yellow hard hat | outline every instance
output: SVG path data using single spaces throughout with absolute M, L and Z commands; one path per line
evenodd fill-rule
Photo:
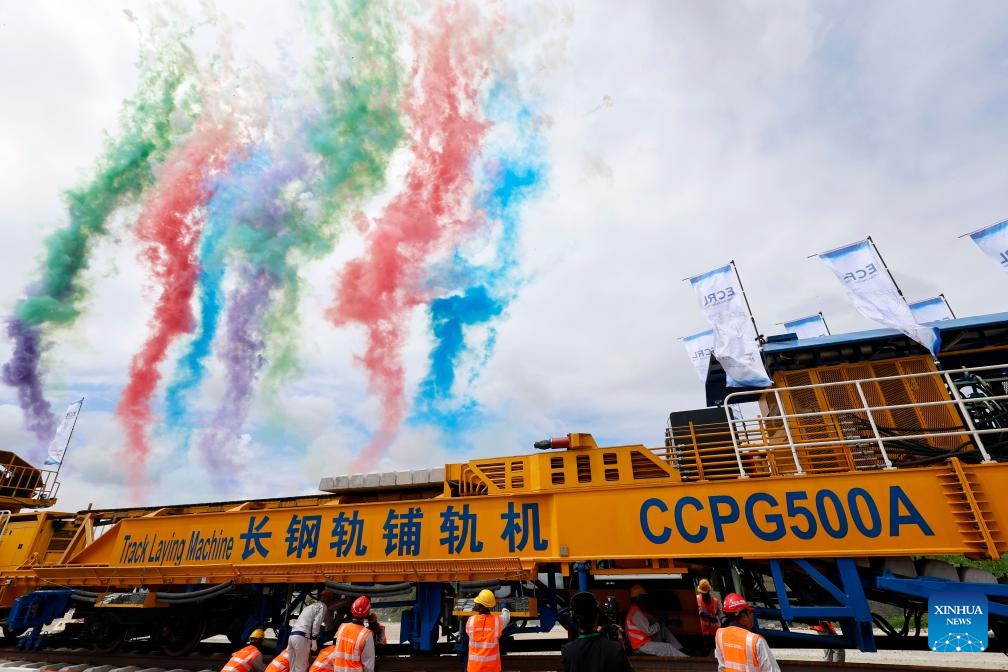
M 697 590 L 701 593 L 706 594 L 711 592 L 711 585 L 708 579 L 700 579 Z
M 264 639 L 265 635 L 265 631 L 261 628 L 256 628 L 258 629 L 253 630 L 249 636 L 249 640 L 260 640 Z
M 491 610 L 496 604 L 496 599 L 492 591 L 483 588 L 479 593 L 475 599 L 474 602 L 483 606 Z
M 647 595 L 647 592 L 642 585 L 637 584 L 631 587 L 630 594 L 631 599 L 644 595 Z

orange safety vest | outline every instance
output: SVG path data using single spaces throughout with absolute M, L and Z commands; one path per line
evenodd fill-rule
M 281 653 L 274 657 L 265 670 L 265 672 L 289 672 L 290 664 L 290 660 L 288 650 L 284 649 Z
M 625 631 L 630 643 L 632 649 L 636 651 L 647 642 L 652 641 L 652 637 L 635 625 L 633 621 L 636 614 L 644 612 L 636 605 L 632 604 L 627 613 L 625 624 L 626 626 Z
M 232 654 L 231 658 L 226 665 L 222 668 L 221 672 L 252 672 L 254 663 L 262 654 L 256 646 L 249 645 Z
M 717 615 L 721 608 L 721 603 L 719 598 L 711 596 L 711 600 L 709 604 L 704 602 L 702 593 L 696 596 L 700 620 L 702 635 L 713 635 L 720 627 L 720 623 Z
M 726 626 L 718 630 L 715 636 L 716 646 L 722 655 L 724 666 L 729 672 L 758 672 L 759 666 L 757 654 L 757 643 L 762 636 L 738 626 Z
M 322 672 L 327 669 L 331 669 L 329 666 L 329 658 L 336 649 L 336 645 L 331 645 L 322 649 L 317 655 L 310 667 L 308 672 Z
M 499 642 L 503 630 L 501 618 L 497 614 L 490 613 L 472 615 L 466 623 L 466 632 L 469 638 L 467 672 L 501 672 L 502 667 Z
M 361 658 L 367 638 L 374 635 L 370 629 L 362 625 L 353 622 L 349 622 L 341 625 L 336 635 L 335 650 L 330 657 L 332 661 L 331 669 L 335 672 L 351 672 L 363 669 Z

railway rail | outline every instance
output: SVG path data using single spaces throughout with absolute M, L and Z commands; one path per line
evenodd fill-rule
M 99 655 L 84 650 L 58 650 L 39 652 L 25 652 L 0 648 L 0 669 L 4 672 L 137 672 L 221 670 L 228 656 L 193 654 L 183 657 L 174 657 L 136 652 Z M 944 672 L 952 668 L 947 664 L 937 665 L 903 665 L 864 663 L 831 663 L 818 661 L 780 660 L 781 672 Z M 461 667 L 457 656 L 436 656 L 426 657 L 394 656 L 379 658 L 375 669 L 379 672 L 457 672 Z M 709 672 L 716 667 L 713 658 L 667 658 L 634 656 L 631 661 L 636 672 Z M 503 672 L 561 672 L 560 655 L 506 655 L 503 660 Z M 966 666 L 959 669 L 972 669 Z

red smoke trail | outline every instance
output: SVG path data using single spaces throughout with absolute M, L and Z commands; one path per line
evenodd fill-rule
M 403 191 L 393 200 L 375 224 L 364 257 L 348 263 L 338 283 L 336 301 L 326 314 L 336 324 L 357 323 L 367 327 L 367 350 L 359 358 L 368 373 L 370 390 L 381 398 L 380 423 L 367 447 L 350 465 L 351 472 L 372 469 L 392 441 L 404 415 L 404 372 L 400 354 L 410 310 L 428 299 L 422 290 L 423 272 L 427 261 L 454 241 L 467 229 L 466 208 L 472 196 L 473 181 L 470 168 L 487 128 L 477 105 L 478 86 L 487 78 L 490 46 L 488 35 L 495 34 L 473 7 L 455 5 L 439 10 L 429 34 L 417 34 L 417 63 L 412 74 L 413 89 L 404 109 L 409 118 L 414 159 Z
M 141 494 L 135 490 L 143 482 L 145 462 L 150 451 L 147 433 L 153 418 L 149 402 L 161 378 L 158 368 L 173 340 L 182 334 L 191 332 L 195 326 L 191 303 L 199 271 L 196 253 L 204 220 L 201 208 L 209 197 L 207 179 L 226 155 L 230 141 L 230 130 L 214 125 L 207 128 L 197 130 L 191 139 L 171 152 L 157 177 L 157 183 L 146 199 L 135 232 L 136 238 L 144 244 L 141 257 L 148 265 L 161 290 L 150 325 L 150 333 L 146 342 L 131 362 L 129 383 L 124 390 L 116 411 L 127 435 L 127 444 L 123 452 L 127 469 L 128 482 L 134 487 L 134 498 Z

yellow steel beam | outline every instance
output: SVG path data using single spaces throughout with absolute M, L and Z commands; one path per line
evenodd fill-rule
M 222 580 L 294 582 L 335 578 L 358 581 L 446 580 L 507 575 L 508 562 L 520 563 L 523 570 L 545 563 L 596 560 L 738 557 L 758 559 L 982 553 L 975 526 L 963 517 L 962 493 L 948 490 L 949 466 L 923 468 L 746 479 L 712 482 L 648 484 L 641 482 L 512 495 L 209 512 L 123 519 L 64 563 L 36 567 L 38 576 L 73 585 L 128 585 L 132 582 L 217 582 Z M 1003 530 L 1008 516 L 1008 499 L 989 496 L 1008 479 L 1008 463 L 963 467 L 977 508 L 969 514 L 987 528 L 988 556 L 1004 552 Z

